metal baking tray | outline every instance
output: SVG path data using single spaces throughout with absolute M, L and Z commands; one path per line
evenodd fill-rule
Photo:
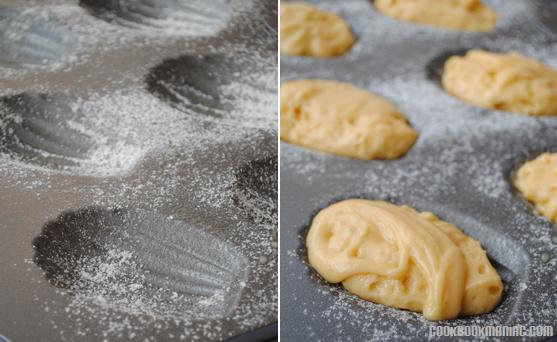
M 216 0 L 212 1 L 97 0 L 0 0 L 0 341 L 87 341 L 254 340 L 276 337 L 278 304 L 277 275 L 277 96 L 277 1 Z
M 555 285 L 557 270 L 557 230 L 549 221 L 537 215 L 517 193 L 512 184 L 512 174 L 521 164 L 544 151 L 557 151 L 557 119 L 552 117 L 529 117 L 516 114 L 477 108 L 448 95 L 440 88 L 439 75 L 447 55 L 475 48 L 503 51 L 515 50 L 557 68 L 557 6 L 549 1 L 485 0 L 501 15 L 496 29 L 489 33 L 467 33 L 422 26 L 390 19 L 376 12 L 371 1 L 363 0 L 332 1 L 310 1 L 320 8 L 337 13 L 347 21 L 357 36 L 355 46 L 345 55 L 330 60 L 281 55 L 281 81 L 308 78 L 331 79 L 350 83 L 385 97 L 406 114 L 419 135 L 417 142 L 403 158 L 391 161 L 362 161 L 333 156 L 281 142 L 281 300 L 281 338 L 287 341 L 321 340 L 336 341 L 429 340 L 429 327 L 439 325 L 549 325 L 557 332 L 557 289 Z M 386 200 L 435 213 L 481 242 L 505 283 L 504 296 L 500 305 L 489 314 L 438 322 L 427 321 L 420 314 L 390 308 L 362 300 L 344 290 L 341 285 L 328 284 L 308 264 L 304 240 L 311 221 L 318 211 L 339 200 L 355 197 Z

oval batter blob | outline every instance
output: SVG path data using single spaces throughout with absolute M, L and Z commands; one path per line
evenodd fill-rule
M 472 315 L 490 312 L 500 301 L 503 288 L 502 281 L 479 243 L 461 232 L 457 227 L 441 220 L 429 212 L 418 212 L 406 206 L 397 206 L 387 202 L 356 199 L 351 199 L 334 204 L 321 211 L 314 219 L 307 237 L 308 256 L 310 263 L 324 279 L 333 283 L 341 282 L 346 289 L 364 299 L 389 306 L 423 313 L 428 320 L 454 319 L 460 315 Z
M 442 82 L 444 89 L 450 94 L 462 100 L 480 107 L 532 115 L 557 115 L 557 70 L 513 52 L 506 54 L 493 53 L 481 50 L 471 50 L 464 56 L 454 56 L 448 59 L 444 67 Z
M 292 55 L 302 55 L 316 57 L 331 57 L 343 54 L 353 45 L 355 38 L 349 27 L 342 18 L 332 13 L 326 12 L 304 3 L 281 3 L 280 16 L 281 21 L 280 32 L 280 52 Z
M 281 87 L 280 113 L 281 139 L 305 147 L 343 156 L 367 160 L 372 159 L 395 159 L 406 153 L 415 142 L 417 134 L 407 121 L 406 117 L 394 106 L 387 101 L 371 93 L 348 84 L 334 81 L 316 80 L 297 80 L 283 83 Z
M 525 198 L 535 206 L 536 210 L 552 222 L 557 223 L 557 153 L 544 153 L 534 159 L 527 162 L 519 168 L 514 181 L 515 186 Z
M 375 0 L 374 4 L 379 12 L 395 19 L 413 22 L 415 23 L 464 31 L 473 31 L 482 32 L 491 31 L 495 26 L 497 19 L 497 14 L 491 9 L 483 4 L 481 0 Z

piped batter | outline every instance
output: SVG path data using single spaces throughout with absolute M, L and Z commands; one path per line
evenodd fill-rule
M 441 220 L 429 212 L 418 212 L 406 206 L 397 206 L 387 202 L 356 199 L 351 199 L 334 204 L 322 210 L 314 219 L 307 237 L 308 254 L 310 263 L 324 279 L 332 283 L 342 283 L 347 290 L 366 300 L 397 308 L 420 312 L 429 320 L 454 319 L 461 315 L 474 315 L 490 312 L 500 301 L 503 289 L 502 281 L 479 243 L 463 233 L 455 226 Z
M 354 43 L 355 38 L 351 30 L 342 18 L 332 13 L 324 11 L 305 3 L 281 3 L 280 18 L 281 22 L 280 31 L 280 52 L 292 55 L 302 55 L 316 57 L 331 57 L 344 54 Z
M 417 133 L 408 122 L 407 118 L 396 107 L 386 100 L 369 92 L 346 83 L 322 80 L 299 80 L 284 82 L 281 87 L 280 104 L 280 113 L 281 139 L 305 147 L 343 156 L 365 160 L 376 159 L 393 159 L 401 157 L 412 147 L 417 138 Z
M 448 59 L 445 64 L 442 79 L 442 83 L 445 90 L 452 95 L 474 105 L 485 108 L 494 109 L 531 115 L 557 115 L 557 70 L 513 52 L 506 54 L 502 54 L 479 50 L 471 50 L 464 56 L 454 56 Z

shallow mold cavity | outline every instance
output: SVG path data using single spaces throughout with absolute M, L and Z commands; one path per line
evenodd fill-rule
M 223 28 L 230 19 L 232 10 L 229 0 L 214 0 L 210 1 L 194 0 L 80 0 L 79 5 L 87 9 L 90 14 L 108 22 L 135 29 L 163 30 L 169 33 L 175 34 L 194 35 L 198 36 L 215 34 Z
M 216 118 L 221 118 L 244 107 L 248 103 L 255 104 L 266 99 L 268 94 L 273 94 L 273 90 L 263 69 L 258 66 L 256 62 L 240 56 L 233 57 L 221 54 L 213 54 L 209 55 L 187 55 L 166 61 L 151 70 L 146 79 L 146 89 L 162 100 L 170 104 L 179 110 L 191 114 L 196 114 Z
M 203 230 L 171 217 L 136 209 L 109 209 L 94 207 L 65 212 L 43 226 L 41 234 L 33 241 L 35 252 L 34 261 L 43 271 L 50 284 L 65 289 L 75 297 L 114 309 L 125 311 L 129 313 L 169 317 L 178 319 L 190 315 L 194 318 L 210 318 L 226 316 L 236 306 L 245 283 L 247 264 L 246 259 L 230 244 Z M 98 302 L 100 296 L 103 300 Z
M 65 63 L 70 57 L 76 45 L 77 40 L 75 34 L 59 24 L 13 10 L 0 8 L 0 47 L 0 66 L 13 68 L 42 67 Z
M 240 167 L 235 173 L 236 181 L 234 184 L 234 204 L 241 209 L 250 220 L 256 223 L 272 224 L 277 221 L 278 205 L 278 163 L 277 156 L 273 155 L 262 159 L 258 159 L 247 163 Z
M 118 141 L 99 132 L 94 126 L 83 107 L 83 100 L 69 95 L 50 95 L 38 93 L 23 93 L 16 95 L 0 98 L 0 154 L 28 165 L 58 171 L 86 175 L 108 176 L 114 174 L 119 174 L 128 170 L 135 164 L 139 151 L 126 143 Z

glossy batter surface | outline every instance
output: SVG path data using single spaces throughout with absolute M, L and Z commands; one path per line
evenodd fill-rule
M 495 53 L 479 50 L 471 50 L 464 56 L 454 56 L 448 59 L 445 64 L 442 82 L 444 89 L 452 95 L 474 105 L 485 108 L 501 110 L 531 115 L 557 115 L 557 70 L 513 52 L 506 54 Z
M 300 80 L 284 82 L 281 87 L 280 112 L 281 139 L 300 146 L 347 157 L 367 160 L 372 159 L 395 159 L 406 153 L 415 142 L 417 134 L 407 121 L 406 117 L 394 106 L 387 101 L 371 93 L 348 84 L 333 81 L 317 80 Z
M 355 38 L 350 28 L 341 17 L 304 3 L 281 3 L 280 16 L 281 23 L 280 30 L 280 52 L 292 55 L 301 55 L 317 57 L 331 57 L 343 54 L 353 45 Z
M 420 312 L 429 320 L 453 319 L 461 315 L 475 315 L 491 311 L 500 302 L 503 286 L 500 277 L 489 261 L 480 244 L 460 231 L 457 227 L 441 220 L 429 212 L 420 213 L 409 207 L 393 205 L 387 202 L 353 199 L 336 203 L 322 210 L 313 221 L 306 241 L 310 263 L 324 279 L 333 283 L 341 282 L 347 290 L 367 300 L 393 307 Z
M 516 187 L 528 201 L 533 203 L 537 211 L 554 223 L 557 223 L 557 153 L 544 153 L 521 166 L 517 173 L 514 183 Z
M 378 11 L 390 17 L 401 20 L 409 21 L 421 24 L 446 28 L 464 31 L 476 31 L 480 32 L 491 31 L 495 26 L 497 19 L 497 15 L 493 10 L 486 6 L 479 0 L 375 0 L 374 3 Z

